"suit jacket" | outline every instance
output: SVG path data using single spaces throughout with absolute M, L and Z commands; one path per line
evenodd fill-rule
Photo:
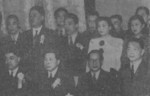
M 20 96 L 24 96 L 28 94 L 29 94 L 29 89 L 30 91 L 29 87 L 29 83 L 27 79 L 26 78 L 26 72 L 23 68 L 19 67 L 19 68 L 15 76 L 15 77 L 10 76 L 9 73 L 8 69 L 6 69 L 6 68 L 1 71 L 0 80 L 0 84 L 1 82 L 0 87 L 0 95 L 3 96 L 11 96 L 9 95 L 14 96 L 18 95 Z M 25 74 L 24 75 L 24 79 L 22 84 L 22 88 L 18 88 L 18 79 L 17 75 L 21 73 Z
M 72 94 L 74 89 L 74 82 L 72 77 L 68 75 L 63 71 L 61 71 L 58 67 L 58 69 L 54 77 L 55 78 L 48 78 L 48 71 L 44 70 L 40 70 L 39 72 L 39 70 L 34 73 L 33 79 L 32 79 L 34 84 L 36 85 L 34 90 L 32 91 L 35 93 L 32 93 L 36 96 L 51 96 L 49 95 L 54 96 L 64 96 L 68 94 L 68 93 Z M 59 80 L 60 80 L 60 84 L 54 88 L 52 86 L 54 83 L 58 81 Z
M 20 53 L 22 53 L 19 55 L 23 55 L 23 51 L 24 53 L 23 48 L 24 50 L 23 45 L 24 47 L 22 37 L 22 33 L 19 33 L 18 37 L 16 42 L 13 41 L 10 35 L 9 35 L 5 37 L 1 38 L 0 43 L 0 54 L 1 64 L 2 64 L 5 62 L 1 60 L 4 60 L 3 56 L 4 56 L 5 49 L 10 46 L 16 46 L 16 48 L 18 48 Z
M 65 40 L 64 43 L 65 41 L 64 46 L 64 48 L 65 52 L 64 50 L 65 54 L 63 55 L 66 55 L 66 60 L 64 61 L 65 63 L 64 62 L 65 65 L 63 66 L 71 71 L 70 73 L 73 75 L 78 75 L 78 71 L 79 65 L 80 67 L 82 63 L 83 65 L 83 62 L 86 56 L 85 55 L 84 48 L 82 49 L 77 46 L 79 44 L 83 45 L 82 42 L 80 42 L 82 38 L 81 39 L 81 34 L 78 33 L 78 34 L 75 40 L 74 44 L 72 44 L 72 45 L 68 43 L 68 37 L 67 37 L 63 40 Z
M 77 95 L 82 96 L 101 96 L 102 93 L 104 96 L 109 96 L 111 93 L 111 86 L 109 81 L 110 79 L 108 73 L 102 70 L 101 69 L 98 80 L 95 81 L 95 83 L 92 79 L 92 77 L 91 72 L 86 73 L 82 76 L 80 77 L 78 86 L 79 94 Z
M 22 37 L 24 42 L 23 42 L 25 46 L 24 45 L 25 53 L 26 53 L 24 57 L 25 59 L 25 61 L 29 61 L 29 64 L 33 64 L 33 68 L 35 63 L 36 64 L 40 62 L 39 61 L 41 57 L 42 56 L 45 49 L 46 48 L 54 48 L 52 47 L 56 48 L 55 47 L 57 48 L 59 46 L 57 38 L 57 36 L 53 34 L 53 31 L 43 26 L 40 32 L 35 41 L 34 41 L 32 29 L 29 30 L 23 33 L 23 37 Z
M 126 64 L 125 68 L 121 70 L 122 87 L 122 92 L 123 94 L 121 95 L 126 96 L 141 96 L 141 94 L 143 94 L 145 92 L 144 87 L 144 82 L 146 81 L 144 81 L 147 74 L 148 68 L 145 62 L 143 60 L 142 62 L 139 66 L 137 70 L 134 74 L 135 75 L 132 75 L 131 68 L 130 69 L 130 64 Z

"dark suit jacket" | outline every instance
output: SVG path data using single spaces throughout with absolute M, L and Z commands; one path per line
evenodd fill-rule
M 122 88 L 122 92 L 123 94 L 121 95 L 126 96 L 139 96 L 145 92 L 144 87 L 144 79 L 147 74 L 148 68 L 145 62 L 143 60 L 142 62 L 139 66 L 136 72 L 136 74 L 135 72 L 132 78 L 132 76 L 131 69 L 129 64 L 126 64 L 125 68 L 121 70 Z
M 74 82 L 72 77 L 68 75 L 63 71 L 62 71 L 59 69 L 58 68 L 56 75 L 55 73 L 55 77 L 54 78 L 50 78 L 49 80 L 48 76 L 48 72 L 45 70 L 36 71 L 34 75 L 32 81 L 33 79 L 34 84 L 36 85 L 34 90 L 32 91 L 35 93 L 32 93 L 36 96 L 64 96 L 68 94 L 68 93 L 72 94 L 74 89 Z M 60 82 L 61 84 L 54 88 L 52 88 L 52 84 L 58 79 L 60 79 Z
M 27 79 L 26 78 L 26 71 L 22 68 L 20 66 L 17 72 L 15 77 L 11 77 L 9 74 L 9 73 L 8 69 L 4 68 L 6 69 L 1 70 L 0 81 L 1 85 L 0 83 L 0 95 L 3 96 L 11 96 L 9 95 L 14 96 L 18 95 L 20 96 L 24 96 L 28 94 L 29 94 L 29 89 L 30 91 L 29 87 L 29 83 Z M 17 75 L 20 73 L 23 73 L 24 75 L 25 83 L 24 81 L 21 89 L 18 89 L 18 79 Z
M 86 73 L 82 76 L 81 77 L 79 80 L 78 88 L 79 92 L 79 94 L 77 95 L 82 96 L 102 96 L 99 94 L 103 94 L 105 96 L 109 96 L 111 93 L 111 89 L 110 85 L 111 87 L 109 80 L 110 80 L 109 75 L 108 73 L 102 70 L 101 69 L 98 80 L 95 82 L 93 82 L 91 72 L 87 73 Z
M 40 59 L 43 54 L 44 51 L 46 47 L 51 48 L 56 47 L 56 49 L 59 45 L 58 40 L 56 39 L 58 39 L 56 35 L 54 35 L 52 30 L 50 30 L 47 28 L 43 26 L 39 35 L 38 35 L 36 40 L 34 44 L 33 41 L 33 34 L 32 29 L 29 30 L 23 33 L 23 37 L 22 37 L 24 42 L 23 42 L 25 46 L 24 45 L 25 53 L 26 53 L 24 57 L 25 59 L 25 61 L 29 61 L 29 64 L 33 64 L 33 68 L 34 66 L 34 64 L 38 64 Z M 44 37 L 43 43 L 40 42 L 42 37 Z
M 7 48 L 8 47 L 12 46 L 16 46 L 16 48 L 18 48 L 21 56 L 22 54 L 23 56 L 23 51 L 24 53 L 23 48 L 24 50 L 23 45 L 24 47 L 22 37 L 22 33 L 19 33 L 18 37 L 16 42 L 13 41 L 10 35 L 7 36 L 3 38 L 1 38 L 0 43 L 0 57 L 1 61 L 0 61 L 2 65 L 4 63 L 3 59 L 4 61 L 4 54 L 6 53 L 4 53 Z
M 64 67 L 70 70 L 71 71 L 73 72 L 69 72 L 73 75 L 77 75 L 78 74 L 78 70 L 79 66 L 82 66 L 80 65 L 84 63 L 83 62 L 86 56 L 85 55 L 84 49 L 79 49 L 81 48 L 77 47 L 77 44 L 79 44 L 83 45 L 81 41 L 82 37 L 81 39 L 81 35 L 79 32 L 75 40 L 74 44 L 70 45 L 69 43 L 68 45 L 68 38 L 67 36 L 64 40 L 64 48 L 62 48 L 66 51 L 64 51 L 65 53 L 64 54 L 66 57 L 65 63 L 63 64 L 65 64 Z

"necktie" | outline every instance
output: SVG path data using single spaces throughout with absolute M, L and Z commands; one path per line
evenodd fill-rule
M 93 78 L 92 76 L 93 82 L 95 85 L 96 83 L 96 73 L 93 73 Z
M 37 31 L 36 29 L 35 34 L 33 38 L 33 42 L 34 46 L 36 45 L 38 34 L 38 29 Z
M 50 73 L 49 72 L 48 81 L 50 85 L 51 86 L 53 82 L 52 73 Z
M 131 79 L 133 79 L 134 75 L 134 65 L 132 65 L 131 68 Z
M 69 44 L 72 45 L 73 45 L 73 41 L 71 36 L 69 36 Z

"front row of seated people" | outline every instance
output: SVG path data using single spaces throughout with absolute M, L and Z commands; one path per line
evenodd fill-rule
M 127 56 L 130 62 L 130 63 L 126 65 L 123 69 L 121 69 L 119 73 L 115 74 L 115 70 L 114 73 L 107 72 L 102 69 L 104 59 L 103 54 L 103 49 L 95 50 L 90 51 L 87 58 L 89 70 L 89 72 L 85 72 L 77 78 L 74 77 L 67 73 L 67 71 L 63 69 L 59 55 L 59 51 L 55 49 L 49 48 L 45 51 L 43 57 L 42 68 L 37 68 L 33 71 L 32 69 L 32 71 L 22 68 L 20 55 L 16 47 L 12 46 L 5 51 L 5 66 L 3 70 L 1 70 L 0 79 L 1 84 L 0 85 L 0 92 L 1 96 L 56 96 L 117 96 L 134 96 L 140 93 L 144 85 L 143 80 L 145 80 L 145 76 L 147 71 L 147 66 L 143 60 L 144 48 L 143 42 L 140 40 L 135 38 L 129 41 L 127 51 Z

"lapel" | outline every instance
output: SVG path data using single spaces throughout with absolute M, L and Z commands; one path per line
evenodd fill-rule
M 45 27 L 43 25 L 42 27 L 39 34 L 38 35 L 35 40 L 34 42 L 33 31 L 33 29 L 30 30 L 32 30 L 31 34 L 32 32 L 32 38 L 33 46 L 39 46 L 40 45 L 41 37 L 43 34 L 45 37 Z
M 146 75 L 147 73 L 147 69 L 146 64 L 143 59 L 140 65 L 139 65 L 137 70 L 135 74 L 134 74 L 136 79 L 139 78 L 139 79 Z

